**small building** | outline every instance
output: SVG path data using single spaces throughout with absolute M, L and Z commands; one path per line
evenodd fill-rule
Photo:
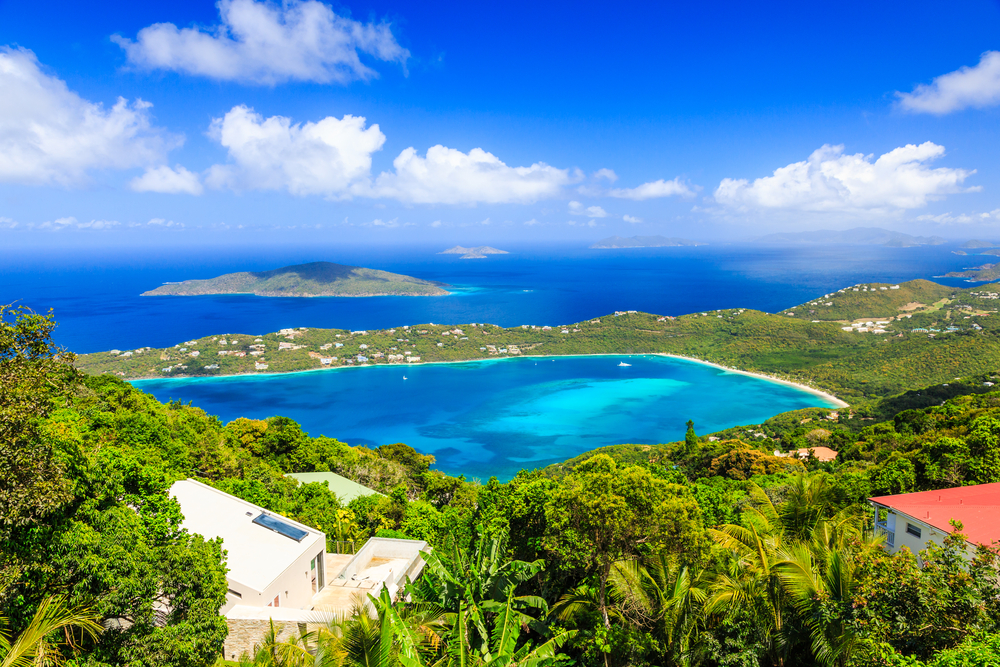
M 1000 539 L 1000 482 L 870 498 L 868 502 L 873 508 L 876 531 L 885 536 L 885 549 L 893 554 L 905 546 L 916 555 L 931 542 L 942 544 L 945 536 L 953 531 L 951 520 L 958 520 L 963 524 L 962 532 L 968 539 L 970 551 L 976 545 L 991 545 Z
M 342 504 L 346 505 L 357 497 L 373 495 L 378 496 L 384 495 L 349 479 L 331 472 L 305 472 L 303 473 L 290 473 L 285 476 L 294 479 L 301 484 L 308 483 L 326 483 L 330 491 L 336 495 Z
M 814 458 L 821 462 L 828 462 L 836 459 L 838 452 L 822 445 L 817 447 L 803 448 L 784 453 L 777 450 L 773 451 L 775 456 L 784 457 L 793 457 L 805 460 L 808 459 L 811 453 Z
M 170 495 L 178 500 L 184 515 L 183 528 L 210 539 L 220 537 L 228 554 L 227 558 L 229 591 L 223 613 L 235 606 L 311 608 L 313 595 L 325 587 L 326 538 L 325 534 L 197 481 L 189 479 L 176 482 L 170 488 Z

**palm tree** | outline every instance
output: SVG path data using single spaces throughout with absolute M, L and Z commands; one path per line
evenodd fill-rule
M 79 629 L 82 635 L 94 639 L 101 633 L 100 616 L 85 606 L 71 606 L 64 596 L 50 596 L 42 601 L 28 625 L 15 639 L 7 628 L 7 619 L 0 618 L 0 667 L 27 667 L 33 665 L 58 664 L 61 660 L 60 647 L 77 648 L 73 629 Z M 55 633 L 62 633 L 63 641 L 54 641 L 49 638 Z

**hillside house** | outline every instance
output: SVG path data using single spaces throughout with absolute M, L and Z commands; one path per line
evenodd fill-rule
M 1000 482 L 938 490 L 868 498 L 873 509 L 876 531 L 885 536 L 885 549 L 891 553 L 895 553 L 905 546 L 916 555 L 931 542 L 942 544 L 946 535 L 953 531 L 951 520 L 958 520 L 963 524 L 962 532 L 968 539 L 970 552 L 977 545 L 991 545 L 1000 539 Z
M 227 598 L 220 612 L 226 617 L 229 633 L 224 645 L 224 658 L 235 661 L 244 653 L 251 654 L 274 620 L 280 641 L 305 630 L 313 630 L 351 609 L 357 593 L 378 595 L 383 587 L 395 598 L 406 579 L 416 580 L 425 565 L 420 553 L 428 547 L 425 541 L 371 538 L 354 554 L 331 554 L 326 552 L 326 534 L 197 481 L 189 479 L 175 482 L 168 493 L 179 502 L 184 517 L 182 528 L 210 539 L 221 538 L 227 557 Z

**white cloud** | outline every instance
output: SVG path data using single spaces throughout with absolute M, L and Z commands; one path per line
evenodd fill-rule
M 443 226 L 443 222 L 440 220 L 435 220 L 429 224 L 430 227 L 435 228 L 439 228 Z
M 163 218 L 153 218 L 148 221 L 147 225 L 153 227 L 160 227 L 164 228 L 179 227 L 183 228 L 185 226 L 184 223 L 178 223 L 171 220 L 167 220 Z M 242 228 L 242 225 L 238 226 Z
M 319 194 L 334 197 L 347 196 L 352 188 L 367 190 L 370 178 L 372 154 L 381 148 L 385 139 L 377 124 L 365 129 L 366 118 L 346 115 L 341 119 L 327 117 L 315 123 L 292 124 L 290 118 L 275 116 L 265 119 L 246 106 L 236 106 L 221 119 L 214 119 L 209 135 L 228 149 L 232 164 L 211 166 L 205 183 L 214 188 L 286 190 L 295 195 Z
M 0 229 L 12 229 L 17 227 L 18 223 L 14 220 L 6 217 L 0 216 Z
M 230 164 L 211 166 L 205 178 L 205 184 L 214 188 L 284 190 L 296 195 L 322 195 L 339 200 L 352 197 L 391 198 L 407 203 L 435 204 L 528 203 L 560 195 L 562 188 L 580 178 L 580 174 L 538 163 L 525 167 L 510 167 L 490 153 L 477 147 L 466 153 L 439 145 L 431 147 L 423 158 L 411 147 L 402 151 L 393 163 L 396 170 L 382 173 L 372 182 L 372 155 L 382 148 L 386 138 L 377 124 L 366 127 L 366 118 L 347 115 L 340 119 L 327 117 L 317 122 L 293 124 L 288 117 L 274 116 L 266 119 L 246 106 L 236 106 L 220 119 L 213 120 L 209 135 L 229 150 Z
M 402 227 L 414 226 L 416 223 L 410 222 L 400 223 L 398 218 L 391 219 L 393 220 L 384 221 L 380 219 L 375 219 L 371 222 L 364 225 L 365 226 L 388 228 L 392 229 Z
M 373 196 L 389 197 L 411 203 L 473 204 L 478 203 L 532 203 L 541 199 L 558 196 L 563 186 L 578 180 L 579 175 L 538 162 L 528 167 L 510 167 L 494 155 L 477 147 L 466 153 L 439 145 L 428 148 L 425 158 L 420 156 L 413 147 L 403 150 L 393 163 L 396 172 L 384 172 L 378 176 L 372 192 Z
M 608 194 L 613 197 L 635 200 L 644 200 L 678 195 L 683 196 L 693 196 L 696 192 L 689 186 L 678 178 L 667 181 L 662 179 L 652 182 L 648 182 L 634 188 L 624 189 L 611 189 Z
M 178 28 L 170 23 L 157 23 L 140 30 L 135 41 L 116 35 L 111 38 L 123 48 L 132 64 L 145 69 L 164 69 L 216 79 L 257 84 L 273 84 L 290 80 L 323 83 L 346 83 L 356 79 L 367 80 L 379 75 L 361 61 L 361 53 L 382 61 L 405 63 L 410 53 L 398 44 L 388 23 L 362 23 L 338 15 L 326 4 L 312 0 L 303 1 L 287 0 L 279 5 L 251 0 L 219 0 L 220 23 L 208 30 L 197 28 Z
M 568 220 L 567 224 L 571 226 L 577 226 L 593 228 L 597 227 L 597 222 L 593 219 L 586 221 Z
M 950 212 L 937 215 L 927 215 L 917 216 L 914 220 L 924 222 L 931 222 L 941 224 L 984 224 L 1000 221 L 1000 208 L 989 212 L 968 214 L 954 214 Z
M 130 183 L 131 189 L 138 192 L 153 192 L 174 194 L 183 193 L 195 195 L 201 195 L 204 189 L 197 174 L 189 171 L 179 164 L 173 169 L 165 165 L 157 167 L 148 167 L 142 176 L 134 178 Z
M 169 149 L 181 144 L 181 139 L 167 134 L 150 123 L 150 104 L 138 99 L 132 103 L 120 97 L 111 109 L 84 99 L 69 89 L 64 82 L 43 72 L 34 53 L 27 49 L 0 48 L 0 181 L 34 184 L 74 185 L 85 182 L 88 170 L 123 169 L 160 163 Z
M 585 215 L 592 218 L 602 218 L 608 215 L 606 211 L 600 206 L 594 206 L 584 207 L 579 201 L 569 201 L 569 213 L 573 215 Z
M 86 223 L 77 223 L 76 227 L 79 229 L 105 230 L 120 226 L 118 221 L 97 220 L 93 220 Z
M 1000 51 L 988 51 L 982 54 L 980 62 L 974 67 L 965 66 L 955 71 L 936 77 L 931 84 L 920 84 L 910 93 L 896 92 L 899 107 L 907 111 L 940 115 L 968 108 L 981 108 L 1000 104 Z
M 540 224 L 541 224 L 537 219 L 533 218 L 523 223 L 526 226 L 534 226 Z
M 962 182 L 976 171 L 948 168 L 929 169 L 928 163 L 944 155 L 944 147 L 929 142 L 919 145 L 910 144 L 893 150 L 873 161 L 874 155 L 844 155 L 842 146 L 825 145 L 811 154 L 808 160 L 777 169 L 772 176 L 756 179 L 751 183 L 744 179 L 723 179 L 713 195 L 720 204 L 743 210 L 762 209 L 867 213 L 883 213 L 923 207 L 930 201 L 941 199 L 946 194 L 974 191 L 979 188 L 962 188 Z
M 642 219 L 640 218 L 625 214 L 622 219 L 626 222 L 633 223 L 633 224 L 642 222 Z
M 606 168 L 602 168 L 597 171 L 592 175 L 595 180 L 605 179 L 612 183 L 618 180 L 618 176 L 613 170 Z

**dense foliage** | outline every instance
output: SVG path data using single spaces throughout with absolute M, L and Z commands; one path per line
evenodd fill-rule
M 28 637 L 40 610 L 53 603 L 99 615 L 104 632 L 76 633 L 73 642 L 50 641 L 48 647 L 80 665 L 214 665 L 227 630 L 218 610 L 226 597 L 225 556 L 221 543 L 184 532 L 179 507 L 166 493 L 172 481 L 192 477 L 327 532 L 331 551 L 378 534 L 424 539 L 434 546 L 423 576 L 407 588 L 412 602 L 392 605 L 386 596 L 358 602 L 375 610 L 339 619 L 326 630 L 279 641 L 272 635 L 248 661 L 261 665 L 587 665 L 988 665 L 1000 644 L 1000 593 L 996 551 L 984 547 L 967 563 L 959 526 L 943 547 L 888 557 L 872 534 L 863 501 L 871 495 L 1000 481 L 1000 395 L 978 375 L 834 411 L 815 409 L 786 413 L 764 423 L 699 437 L 691 424 L 685 441 L 654 446 L 622 445 L 583 456 L 546 470 L 523 472 L 509 482 L 474 483 L 433 470 L 433 460 L 400 443 L 371 449 L 310 436 L 284 417 L 223 423 L 190 404 L 163 404 L 115 377 L 77 375 L 67 355 L 50 344 L 51 319 L 29 313 L 5 310 L 0 337 L 2 456 L 34 466 L 31 476 L 0 472 L 6 502 L 0 506 L 0 616 L 9 619 L 3 637 Z M 343 504 L 320 484 L 296 485 L 285 472 L 335 471 L 384 493 Z M 775 456 L 773 451 L 824 445 L 841 452 L 834 463 Z

